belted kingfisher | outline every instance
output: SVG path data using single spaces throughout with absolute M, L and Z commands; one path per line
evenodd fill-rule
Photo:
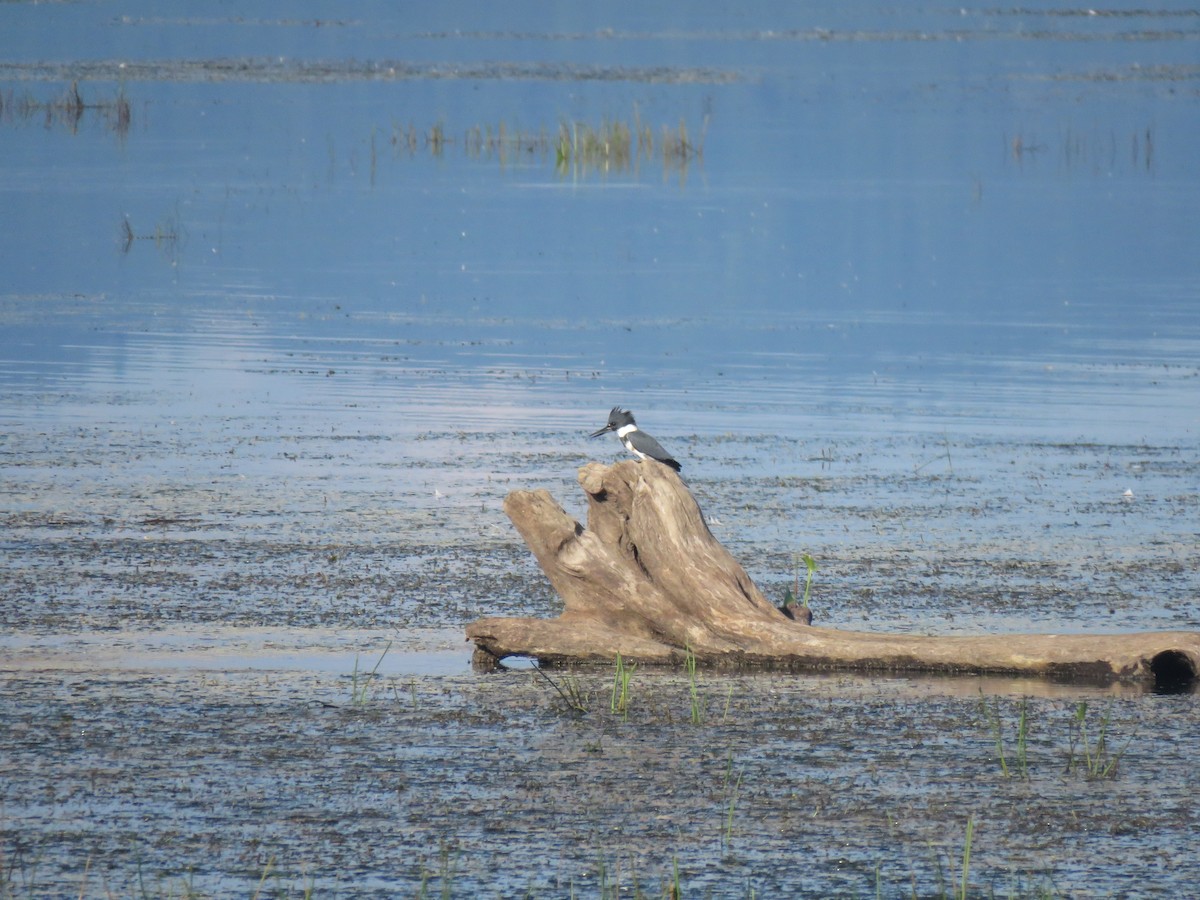
M 623 410 L 618 406 L 611 410 L 606 426 L 592 433 L 590 437 L 594 438 L 613 430 L 628 451 L 643 459 L 653 459 L 670 467 L 679 473 L 681 465 L 652 437 L 638 428 L 631 411 Z

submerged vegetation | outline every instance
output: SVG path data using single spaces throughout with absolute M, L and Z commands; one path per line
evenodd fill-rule
M 1021 132 L 1005 137 L 1009 160 L 1019 168 L 1032 168 L 1040 163 L 1053 165 L 1062 172 L 1080 171 L 1101 174 L 1120 170 L 1153 174 L 1157 169 L 1156 154 L 1157 141 L 1153 125 L 1127 132 L 1091 130 L 1084 132 L 1065 124 L 1057 133 L 1047 137 L 1031 132 Z
M 642 166 L 657 161 L 665 172 L 684 173 L 691 164 L 702 162 L 709 118 L 704 118 L 698 135 L 693 136 L 682 116 L 677 125 L 663 124 L 656 129 L 643 120 L 636 108 L 631 119 L 606 118 L 598 124 L 574 120 L 562 122 L 552 131 L 543 126 L 531 130 L 510 125 L 502 120 L 494 124 L 476 124 L 459 133 L 451 132 L 441 120 L 422 130 L 411 124 L 392 124 L 389 142 L 394 151 L 414 157 L 423 151 L 435 158 L 444 159 L 453 148 L 459 148 L 469 160 L 492 159 L 504 166 L 533 163 L 552 163 L 560 177 L 638 173 Z M 378 159 L 372 138 L 372 161 Z
M 139 233 L 133 226 L 128 217 L 122 217 L 119 226 L 119 244 L 122 253 L 127 254 L 132 250 L 136 242 L 141 241 L 152 242 L 156 248 L 172 261 L 176 259 L 182 237 L 182 227 L 177 214 L 173 213 L 165 218 L 157 221 L 149 233 Z
M 87 114 L 94 113 L 100 116 L 109 129 L 122 138 L 127 135 L 132 123 L 132 107 L 122 87 L 114 97 L 85 97 L 76 80 L 51 100 L 41 100 L 26 92 L 17 95 L 12 91 L 0 92 L 0 121 L 30 122 L 39 120 L 45 127 L 62 126 L 74 134 L 78 131 Z
M 663 123 L 656 127 L 643 120 L 636 107 L 630 118 L 605 118 L 598 123 L 566 119 L 551 129 L 543 125 L 529 129 L 500 120 L 495 123 L 477 123 L 457 132 L 440 119 L 425 128 L 393 122 L 384 139 L 394 155 L 412 158 L 424 153 L 443 161 L 456 149 L 469 161 L 492 160 L 504 167 L 535 164 L 551 165 L 560 177 L 580 178 L 595 175 L 640 174 L 642 167 L 657 163 L 664 174 L 685 175 L 690 165 L 702 163 L 709 120 L 705 115 L 696 134 L 682 115 L 676 124 Z M 76 80 L 50 99 L 41 99 L 28 92 L 0 91 L 0 122 L 21 123 L 41 122 L 45 127 L 62 126 L 76 134 L 89 113 L 97 115 L 112 132 L 123 138 L 129 134 L 133 119 L 132 104 L 121 86 L 113 96 L 86 95 Z M 381 129 L 373 129 L 368 141 L 371 179 L 373 183 L 380 162 Z

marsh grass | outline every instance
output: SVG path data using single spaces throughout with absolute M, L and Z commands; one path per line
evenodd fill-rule
M 610 711 L 621 716 L 622 720 L 627 722 L 630 702 L 630 683 L 637 664 L 626 664 L 621 654 L 617 652 L 615 660 L 615 667 L 614 680 L 611 694 Z
M 947 886 L 946 873 L 943 869 L 941 854 L 935 850 L 934 855 L 938 888 L 934 896 L 941 898 L 953 898 L 953 900 L 967 900 L 969 893 L 969 876 L 975 824 L 973 816 L 969 816 L 966 825 L 962 851 L 957 876 L 951 874 L 952 883 Z M 947 851 L 947 869 L 953 868 Z M 918 896 L 915 883 L 912 896 Z M 877 893 L 878 891 L 878 875 L 877 877 Z
M 745 769 L 740 769 L 730 785 L 730 772 L 726 776 L 726 790 L 727 796 L 721 840 L 723 849 L 728 851 L 731 845 L 733 833 L 734 818 L 738 803 Z M 729 764 L 732 766 L 732 756 Z
M 119 225 L 119 241 L 121 252 L 128 255 L 137 241 L 152 241 L 156 248 L 169 258 L 175 259 L 182 237 L 182 231 L 177 214 L 172 214 L 156 223 L 150 233 L 140 234 L 135 231 L 128 217 L 123 217 Z
M 503 166 L 531 160 L 552 161 L 557 173 L 562 177 L 634 172 L 644 163 L 659 157 L 665 170 L 685 171 L 689 165 L 702 159 L 709 118 L 704 118 L 698 139 L 691 136 L 685 119 L 681 118 L 677 127 L 661 125 L 657 141 L 654 128 L 642 120 L 636 107 L 631 118 L 606 118 L 597 123 L 576 120 L 562 121 L 552 133 L 543 125 L 528 130 L 501 120 L 495 123 L 474 124 L 461 133 L 453 132 L 440 120 L 424 131 L 411 124 L 392 123 L 388 141 L 396 153 L 414 157 L 422 147 L 435 159 L 445 159 L 451 147 L 460 147 L 466 157 L 473 160 L 494 159 Z M 375 134 L 373 130 L 370 143 L 373 159 Z
M 366 705 L 372 683 L 377 676 L 379 668 L 390 649 L 393 642 L 389 640 L 372 669 L 360 675 L 359 668 L 359 657 L 356 653 L 354 669 L 351 676 L 351 701 L 353 706 L 360 708 Z
M 426 136 L 426 144 L 434 157 L 439 157 L 443 155 L 447 144 L 454 142 L 446 134 L 444 124 L 439 121 L 433 125 Z
M 696 657 L 688 644 L 685 651 L 685 667 L 688 676 L 690 703 L 690 720 L 693 725 L 703 725 L 705 720 L 705 707 L 698 688 L 697 663 Z
M 409 704 L 413 710 L 417 710 L 419 707 L 416 678 L 411 676 L 408 687 Z M 398 680 L 391 681 L 391 690 L 394 701 L 399 705 L 404 702 L 401 696 Z
M 78 82 L 74 81 L 55 99 L 47 101 L 39 100 L 28 92 L 16 97 L 11 91 L 0 95 L 0 118 L 12 121 L 30 121 L 36 118 L 41 118 L 45 127 L 49 128 L 56 125 L 64 126 L 74 135 L 88 112 L 95 112 L 102 116 L 110 129 L 123 139 L 127 135 L 132 123 L 132 106 L 122 87 L 114 98 L 86 99 L 80 90 Z
M 611 865 L 607 855 L 608 847 L 597 853 L 595 868 L 595 893 L 584 894 L 578 889 L 574 878 L 572 879 L 566 896 L 572 898 L 588 896 L 594 896 L 602 900 L 617 900 L 624 897 L 634 898 L 634 900 L 649 900 L 667 895 L 669 888 L 665 886 L 662 890 L 648 893 L 643 888 L 638 872 L 633 854 L 629 852 L 629 861 L 626 872 L 622 868 L 622 856 L 620 852 L 615 853 Z M 530 898 L 542 896 L 530 888 L 525 895 Z
M 605 120 L 597 127 L 581 122 L 561 123 L 555 143 L 555 161 L 557 169 L 562 176 L 572 171 L 596 170 L 601 172 L 630 170 L 636 159 L 636 149 L 640 144 L 634 142 L 633 131 L 627 123 L 617 120 Z
M 572 713 L 583 716 L 588 710 L 587 698 L 580 680 L 576 675 L 569 673 L 563 675 L 561 685 L 544 672 L 540 666 L 535 663 L 532 668 L 534 672 L 549 684 L 564 702 Z
M 14 898 L 26 896 L 31 897 L 40 896 L 42 889 L 38 887 L 38 873 L 39 857 L 28 859 L 25 852 L 18 847 L 9 854 L 6 846 L 0 846 L 0 900 L 10 900 Z M 84 896 L 84 890 L 87 885 L 87 872 L 90 867 L 91 858 L 89 857 L 80 889 L 80 896 Z
M 706 115 L 702 123 L 701 133 L 697 140 L 693 140 L 689 135 L 685 119 L 681 118 L 677 129 L 673 130 L 664 125 L 662 129 L 661 144 L 661 151 L 664 162 L 671 162 L 681 166 L 692 160 L 702 158 L 709 120 Z
M 258 900 L 262 895 L 264 886 L 266 885 L 268 878 L 271 874 L 274 867 L 275 859 L 272 855 L 265 865 L 262 873 L 255 890 L 251 896 L 251 900 Z
M 457 875 L 458 852 L 443 840 L 439 843 L 438 864 L 436 870 L 429 868 L 423 860 L 420 866 L 420 881 L 416 895 L 421 900 L 428 900 L 434 896 L 447 900 L 455 896 L 455 879 Z M 432 882 L 436 882 L 436 894 Z
M 1087 723 L 1088 717 L 1088 702 L 1084 700 L 1078 703 L 1070 723 L 1068 756 L 1066 768 L 1067 773 L 1082 770 L 1088 780 L 1114 779 L 1118 775 L 1119 763 L 1132 741 L 1132 735 L 1122 748 L 1114 754 L 1110 750 L 1108 738 L 1112 717 L 1112 702 L 1110 701 L 1100 719 L 1094 741 L 1089 738 Z
M 550 153 L 554 143 L 544 127 L 528 133 L 501 121 L 496 125 L 476 125 L 467 131 L 464 140 L 464 145 L 467 155 L 472 158 L 494 158 L 502 165 L 533 157 L 546 158 Z
M 974 828 L 974 818 L 969 816 L 966 827 L 961 866 L 961 878 L 957 897 L 961 900 L 966 900 L 968 895 L 970 862 Z
M 1028 712 L 1028 698 L 1022 697 L 1020 702 L 1016 733 L 1015 753 L 1012 768 L 1009 764 L 1004 735 L 1005 730 L 998 698 L 994 698 L 990 706 L 981 694 L 980 701 L 981 711 L 991 730 L 1001 771 L 1006 778 L 1016 774 L 1028 781 L 1029 776 L 1027 752 L 1029 719 Z
M 602 900 L 614 900 L 624 895 L 638 897 L 642 896 L 635 874 L 631 876 L 631 893 L 622 889 L 622 875 L 619 855 L 616 859 L 611 876 L 606 858 L 601 854 L 598 859 L 597 866 L 597 883 L 598 897 Z
M 668 900 L 682 900 L 683 894 L 678 858 L 674 857 L 672 861 L 672 875 L 664 893 Z
M 1043 157 L 1066 171 L 1100 167 L 1109 172 L 1127 167 L 1130 171 L 1152 173 L 1156 168 L 1156 152 L 1157 142 L 1153 127 L 1149 125 L 1126 132 L 1080 131 L 1069 126 L 1049 139 L 1034 133 L 1020 132 L 1004 139 L 1011 159 L 1022 170 L 1028 165 L 1033 168 Z
M 417 131 L 414 125 L 410 122 L 406 127 L 397 123 L 393 123 L 389 142 L 396 151 L 405 151 L 411 156 L 415 155 L 419 146 L 419 140 Z

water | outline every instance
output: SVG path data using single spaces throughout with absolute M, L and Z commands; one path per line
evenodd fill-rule
M 877 5 L 808 4 L 792 9 L 624 4 L 599 9 L 268 6 L 243 16 L 226 9 L 7 4 L 0 13 L 0 494 L 1 659 L 14 684 L 101 660 L 94 690 L 139 693 L 144 670 L 296 672 L 341 694 L 353 655 L 369 658 L 394 636 L 391 678 L 447 679 L 463 659 L 437 640 L 481 615 L 554 615 L 560 607 L 500 509 L 508 490 L 547 486 L 570 511 L 583 512 L 574 468 L 621 455 L 616 443 L 585 438 L 621 403 L 678 458 L 716 533 L 770 596 L 783 596 L 797 551 L 816 557 L 817 624 L 930 633 L 1197 628 L 1200 387 L 1200 125 L 1196 57 L 1200 18 L 1184 4 L 1072 11 L 1042 4 L 897 10 Z M 558 161 L 559 128 L 646 127 L 654 148 L 623 159 Z M 757 863 L 727 866 L 684 855 L 704 884 L 776 883 Z M 1021 847 L 1006 859 L 1026 873 L 1054 861 Z M 1104 890 L 1086 865 L 1059 875 L 1075 888 Z M 1171 731 L 1160 707 L 1138 707 L 1145 732 Z M 941 763 L 930 758 L 903 775 L 922 785 Z M 663 157 L 684 126 L 695 152 Z M 821 855 L 826 892 L 844 863 Z M 1131 861 L 1122 877 L 1156 879 Z M 76 81 L 83 109 L 64 101 Z
M 950 559 L 970 558 L 1004 530 L 994 511 L 1012 506 L 1012 556 L 1079 559 L 1046 525 L 1094 509 L 1098 529 L 1114 519 L 1170 573 L 1194 557 L 1200 319 L 1197 315 L 1195 17 L 1184 8 L 1076 17 L 1051 8 L 931 10 L 909 16 L 828 6 L 788 12 L 698 12 L 688 22 L 634 8 L 543 17 L 530 8 L 498 22 L 378 9 L 360 19 L 162 15 L 152 7 L 119 16 L 87 4 L 49 19 L 30 6 L 6 10 L 3 206 L 5 234 L 0 363 L 11 582 L 75 547 L 82 557 L 48 610 L 43 579 L 14 593 L 9 619 L 23 628 L 126 627 L 129 613 L 158 625 L 218 621 L 438 627 L 470 620 L 472 609 L 553 610 L 499 508 L 508 489 L 542 484 L 574 503 L 573 467 L 617 448 L 583 438 L 620 402 L 687 463 L 687 474 L 756 580 L 784 580 L 797 547 L 820 553 L 846 596 L 863 589 L 848 560 L 894 547 L 894 533 L 848 545 L 830 537 L 882 506 L 917 502 L 914 473 L 969 484 L 958 507 L 992 514 L 963 547 L 961 518 L 930 534 Z M 208 590 L 95 602 L 92 540 L 138 567 L 169 524 L 247 549 L 239 564 L 173 561 L 179 580 Z M 322 546 L 380 548 L 378 583 L 351 585 L 363 605 L 326 604 L 295 587 L 297 570 L 329 572 Z M 560 125 L 646 127 L 655 147 L 624 162 L 559 164 L 554 145 Z M 1148 596 L 1114 626 L 1194 626 L 1195 579 L 1174 577 L 1168 598 L 1159 582 L 1127 581 Z M 814 494 L 748 496 L 758 476 L 826 486 L 833 475 L 859 487 L 860 516 L 813 519 Z M 1038 601 L 995 627 L 1078 627 L 1093 611 Z M 272 570 L 271 598 L 247 598 L 238 567 Z M 506 546 L 500 567 L 444 556 L 480 543 Z M 681 122 L 703 153 L 663 159 L 663 132 L 678 138 Z M 1100 540 L 1076 566 L 1131 553 L 1125 543 Z M 81 540 L 44 542 L 45 528 L 66 517 Z M 73 78 L 89 107 L 72 114 L 60 102 Z M 945 481 L 914 520 L 926 532 Z M 852 604 L 843 598 L 829 613 L 849 624 Z M 90 36 L 68 54 L 74 27 Z M 734 517 L 747 504 L 775 513 Z M 423 579 L 403 580 L 416 557 Z

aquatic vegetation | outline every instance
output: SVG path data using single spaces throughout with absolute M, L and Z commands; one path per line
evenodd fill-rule
M 136 241 L 152 241 L 159 250 L 173 257 L 181 237 L 181 229 L 176 215 L 171 215 L 155 224 L 153 231 L 147 234 L 138 234 L 134 229 L 128 217 L 123 217 L 119 226 L 120 234 L 120 244 L 122 253 L 129 253 Z
M 969 816 L 966 825 L 961 860 L 957 877 L 947 890 L 940 853 L 935 852 L 935 860 L 938 885 L 938 889 L 934 896 L 941 898 L 953 898 L 953 900 L 967 900 L 969 892 L 969 881 L 970 863 L 975 823 L 974 816 Z M 877 893 L 879 892 L 879 878 L 877 873 L 876 877 Z M 917 897 L 918 893 L 915 883 L 913 889 L 913 895 Z M 951 864 L 947 859 L 947 866 Z
M 943 437 L 943 443 L 944 451 L 928 459 L 914 467 L 914 474 L 918 474 L 931 464 L 943 459 L 946 461 L 947 471 L 950 476 L 953 476 L 954 472 L 950 445 L 948 437 L 944 432 Z
M 494 126 L 477 124 L 467 131 L 464 138 L 464 147 L 467 155 L 474 159 L 492 156 L 503 165 L 519 159 L 526 159 L 532 156 L 548 156 L 552 146 L 552 141 L 544 126 L 530 132 L 511 127 L 503 120 Z
M 445 131 L 443 123 L 439 121 L 433 125 L 426 137 L 426 143 L 433 155 L 437 157 L 442 155 L 448 140 Z
M 806 575 L 804 591 L 801 599 L 800 604 L 805 607 L 809 606 L 809 601 L 813 576 L 817 568 L 816 560 L 806 552 L 800 556 L 806 567 Z
M 1089 703 L 1082 699 L 1076 706 L 1069 723 L 1069 742 L 1067 752 L 1066 772 L 1082 771 L 1089 780 L 1113 778 L 1117 775 L 1120 760 L 1132 741 L 1132 736 L 1118 752 L 1112 752 L 1109 742 L 1109 731 L 1112 720 L 1112 702 L 1108 705 L 1100 718 L 1093 737 L 1089 734 L 1088 723 Z M 1005 778 L 1015 776 L 1028 780 L 1030 776 L 1028 757 L 1028 744 L 1030 720 L 1028 698 L 1022 697 L 1017 708 L 1016 742 L 1010 759 L 1005 739 L 1005 725 L 997 698 L 990 704 L 981 696 L 980 711 L 992 734 L 998 763 Z
M 1108 744 L 1108 734 L 1112 716 L 1112 703 L 1110 702 L 1101 716 L 1094 743 L 1089 739 L 1087 727 L 1088 703 L 1084 700 L 1078 703 L 1070 724 L 1069 748 L 1066 769 L 1068 773 L 1081 768 L 1089 780 L 1116 778 L 1120 760 L 1132 741 L 1132 735 L 1120 750 L 1113 755 Z M 1079 756 L 1075 756 L 1078 748 Z
M 607 118 L 596 124 L 580 121 L 562 121 L 552 133 L 543 125 L 526 130 L 501 120 L 496 123 L 474 124 L 457 137 L 441 120 L 422 132 L 413 124 L 392 124 L 388 141 L 395 151 L 414 158 L 422 147 L 434 158 L 445 159 L 450 147 L 459 146 L 468 160 L 494 159 L 504 166 L 516 161 L 535 159 L 551 161 L 560 176 L 580 176 L 595 173 L 636 172 L 640 164 L 653 160 L 657 155 L 665 169 L 683 172 L 690 163 L 701 159 L 709 120 L 705 118 L 699 139 L 690 138 L 685 119 L 681 118 L 677 129 L 663 124 L 657 144 L 653 128 L 642 120 L 636 109 L 631 119 Z M 371 139 L 373 174 L 375 168 L 373 131 Z
M 370 672 L 363 673 L 360 677 L 358 664 L 359 658 L 356 653 L 354 670 L 351 675 L 352 683 L 351 700 L 354 707 L 363 707 L 367 702 L 371 684 L 377 676 L 379 668 L 394 642 L 389 641 Z
M 1033 168 L 1044 158 L 1065 171 L 1084 170 L 1111 172 L 1117 170 L 1152 174 L 1156 168 L 1156 152 L 1157 142 L 1153 126 L 1148 125 L 1128 132 L 1091 130 L 1083 131 L 1067 126 L 1049 139 L 1032 132 L 1018 132 L 1005 140 L 1010 161 L 1020 168 Z
M 733 825 L 734 817 L 740 795 L 740 790 L 744 774 L 744 768 L 737 773 L 736 778 L 730 787 L 729 780 L 729 773 L 727 772 L 726 781 L 727 799 L 722 836 L 722 845 L 727 851 L 731 843 L 733 834 Z M 732 754 L 729 761 L 732 767 Z
M 792 599 L 796 602 L 796 595 L 800 596 L 799 606 L 809 606 L 809 597 L 812 593 L 812 575 L 817 569 L 817 560 L 811 557 L 809 553 L 792 553 L 792 576 L 794 581 L 792 593 Z M 804 563 L 806 573 L 804 577 L 804 594 L 800 595 L 800 563 Z
M 787 608 L 798 606 L 808 608 L 810 599 L 813 576 L 818 567 L 815 559 L 809 553 L 798 553 L 794 552 L 792 556 L 793 584 L 786 589 L 783 604 L 784 609 L 791 615 Z M 802 561 L 806 570 L 804 589 L 801 593 L 800 586 L 800 565 Z
M 733 769 L 734 765 L 733 750 L 729 750 L 727 757 L 726 766 L 723 782 L 722 790 L 725 795 L 721 833 L 721 842 L 722 848 L 728 851 L 732 842 L 734 817 L 740 797 L 741 786 L 745 772 L 744 766 L 738 770 L 735 777 Z
M 693 725 L 700 725 L 704 723 L 705 715 L 705 707 L 698 690 L 697 660 L 689 645 L 686 649 L 685 662 L 685 668 L 688 674 L 690 702 L 690 717 Z
M 974 817 L 968 817 L 962 857 L 960 887 L 957 896 L 960 900 L 966 900 L 968 894 L 970 863 L 971 852 L 974 828 Z
M 652 128 L 641 121 L 636 109 L 632 123 L 619 120 L 605 120 L 598 126 L 580 122 L 561 123 L 554 145 L 556 170 L 562 175 L 587 171 L 625 171 L 635 168 L 640 161 L 654 159 L 656 148 Z M 686 121 L 681 117 L 678 128 L 661 125 L 658 152 L 664 167 L 684 171 L 690 162 L 702 158 L 704 139 L 709 124 L 706 116 L 698 141 L 689 137 Z
M 679 900 L 683 897 L 678 861 L 676 856 L 672 862 L 672 876 L 665 893 L 668 900 Z
M 569 673 L 563 676 L 561 685 L 544 672 L 540 666 L 535 664 L 532 668 L 534 672 L 548 683 L 564 701 L 573 713 L 581 715 L 588 711 L 587 699 L 580 681 L 577 676 Z
M 25 93 L 18 97 L 11 92 L 0 93 L 0 120 L 28 122 L 39 116 L 46 128 L 60 123 L 74 134 L 87 113 L 92 110 L 103 116 L 111 130 L 122 138 L 127 135 L 132 123 L 132 106 L 122 87 L 112 99 L 105 98 L 85 100 L 76 80 L 56 98 L 48 101 L 38 100 L 31 94 Z
M 410 705 L 413 710 L 417 710 L 419 708 L 416 679 L 415 677 L 410 677 L 408 689 Z M 401 697 L 400 690 L 396 680 L 391 682 L 392 697 L 398 705 L 404 702 Z
M 431 891 L 431 881 L 436 881 L 438 888 L 436 896 L 446 900 L 455 896 L 455 879 L 457 871 L 458 851 L 451 848 L 444 839 L 439 845 L 437 870 L 432 870 L 422 861 L 420 868 L 420 882 L 416 896 L 422 900 L 435 896 Z
M 994 697 L 991 706 L 981 694 L 980 703 L 981 710 L 991 729 L 994 739 L 998 761 L 1004 777 L 1010 777 L 1013 773 L 1010 769 L 1005 748 L 1004 725 L 1000 712 L 999 699 Z M 1019 706 L 1019 714 L 1016 729 L 1015 770 L 1022 778 L 1029 779 L 1027 752 L 1028 729 L 1029 723 L 1027 698 L 1022 697 Z
M 597 128 L 585 123 L 564 123 L 560 126 L 555 146 L 556 167 L 561 174 L 565 174 L 573 168 L 588 168 L 600 170 L 618 169 L 623 170 L 630 168 L 635 152 L 632 131 L 626 123 L 615 121 L 605 121 Z
M 619 652 L 615 660 L 615 671 L 611 697 L 610 708 L 611 712 L 620 715 L 624 722 L 628 719 L 629 704 L 630 700 L 629 687 L 632 676 L 636 668 L 636 663 L 627 665 Z
M 721 723 L 722 725 L 727 724 L 731 705 L 734 684 L 731 680 L 727 689 L 726 701 L 723 712 Z

